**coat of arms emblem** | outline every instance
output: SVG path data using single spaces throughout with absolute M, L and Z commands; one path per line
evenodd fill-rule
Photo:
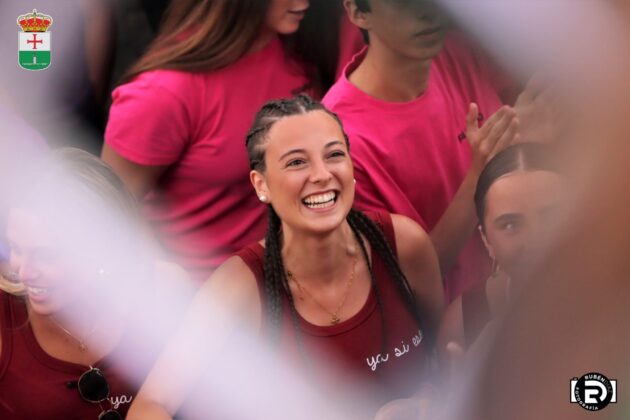
M 17 18 L 17 25 L 23 30 L 19 34 L 19 43 L 18 62 L 21 67 L 27 70 L 42 70 L 48 68 L 51 62 L 51 35 L 48 31 L 53 22 L 52 17 L 38 12 L 34 9 L 32 13 L 21 15 Z

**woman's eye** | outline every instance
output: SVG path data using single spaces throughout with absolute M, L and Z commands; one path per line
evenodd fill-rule
M 285 165 L 288 167 L 294 167 L 299 166 L 305 163 L 306 162 L 302 159 L 295 159 L 290 161 Z
M 346 155 L 346 153 L 342 151 L 334 151 L 328 156 L 332 158 L 341 157 L 345 157 Z
M 509 231 L 513 231 L 517 229 L 518 227 L 518 222 L 512 221 L 508 222 L 505 222 L 502 227 L 503 230 Z

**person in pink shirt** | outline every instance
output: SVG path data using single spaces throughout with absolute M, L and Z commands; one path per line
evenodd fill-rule
M 322 101 L 343 120 L 350 139 L 357 183 L 357 207 L 364 210 L 383 210 L 408 216 L 428 230 L 439 257 L 449 301 L 482 276 L 489 264 L 479 237 L 473 234 L 476 221 L 472 198 L 477 179 L 487 159 L 514 141 L 517 135 L 518 121 L 514 110 L 502 106 L 489 78 L 490 69 L 461 44 L 456 35 L 447 33 L 446 21 L 438 10 L 425 1 L 399 0 L 344 0 L 350 20 L 366 34 L 369 45 L 350 62 L 341 76 Z
M 218 265 L 231 254 L 264 234 L 264 208 L 252 194 L 248 176 L 248 164 L 243 142 L 254 115 L 261 105 L 270 99 L 289 96 L 303 89 L 309 83 L 304 67 L 285 46 L 285 37 L 297 31 L 309 5 L 308 0 L 271 0 L 267 2 L 256 0 L 215 1 L 186 0 L 174 2 L 154 43 L 143 57 L 130 69 L 122 84 L 114 92 L 102 155 L 137 197 L 144 198 L 145 212 L 165 250 L 199 282 L 205 280 Z

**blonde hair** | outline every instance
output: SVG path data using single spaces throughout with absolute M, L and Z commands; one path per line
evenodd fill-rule
M 81 229 L 68 233 L 65 238 L 70 244 L 74 238 L 82 241 L 76 245 L 77 249 L 105 238 L 111 240 L 115 233 L 124 237 L 119 241 L 121 250 L 108 250 L 107 256 L 112 257 L 108 262 L 95 252 L 96 259 L 87 262 L 109 267 L 125 268 L 123 261 L 128 260 L 129 253 L 141 248 L 137 247 L 145 237 L 135 237 L 142 229 L 143 225 L 135 198 L 109 166 L 96 156 L 77 148 L 62 148 L 50 153 L 37 162 L 36 169 L 19 178 L 25 185 L 14 207 L 25 208 L 35 211 L 51 224 L 51 228 L 56 228 L 55 223 L 59 220 L 69 223 L 88 220 L 89 232 Z M 18 296 L 26 294 L 26 287 L 15 278 L 8 266 L 6 270 L 0 270 L 0 290 Z M 114 215 L 115 223 L 104 223 L 102 218 Z M 116 232 L 111 232 L 111 226 L 116 226 Z
M 26 286 L 22 283 L 14 280 L 11 280 L 8 272 L 3 272 L 5 273 L 0 273 L 0 290 L 15 296 L 23 296 L 27 294 Z

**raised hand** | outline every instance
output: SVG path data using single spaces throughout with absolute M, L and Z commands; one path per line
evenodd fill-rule
M 479 113 L 479 109 L 477 104 L 471 102 L 466 120 L 467 128 L 466 135 L 472 150 L 472 159 L 471 170 L 481 172 L 486 163 L 496 154 L 510 145 L 518 141 L 520 136 L 518 132 L 519 122 L 516 111 L 512 108 L 508 106 L 503 106 L 488 118 L 480 128 L 478 119 Z

